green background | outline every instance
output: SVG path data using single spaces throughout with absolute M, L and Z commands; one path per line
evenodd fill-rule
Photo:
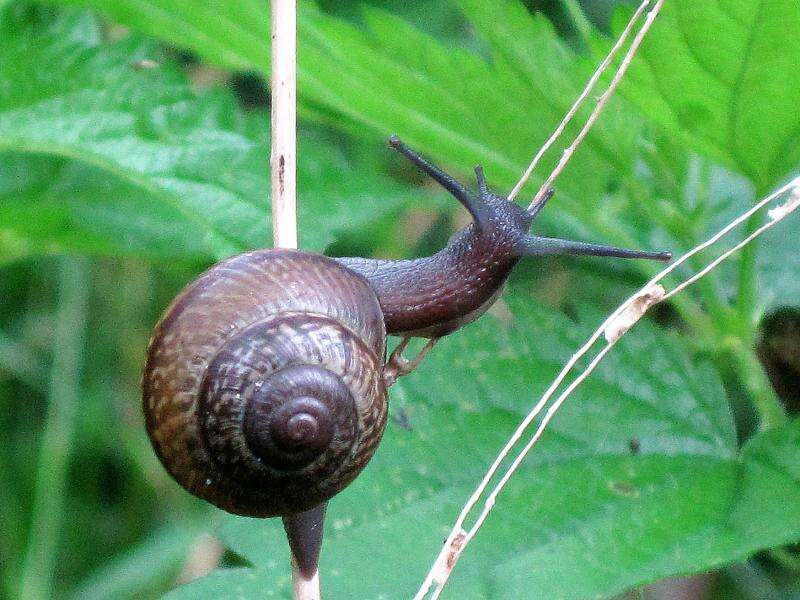
M 138 381 L 150 329 L 173 296 L 203 268 L 238 251 L 270 245 L 268 205 L 268 5 L 257 0 L 93 0 L 39 2 L 0 1 L 0 521 L 1 595 L 11 598 L 289 597 L 288 552 L 279 523 L 227 516 L 187 496 L 159 466 L 143 430 Z M 445 598 L 601 598 L 629 592 L 657 598 L 677 582 L 642 588 L 666 577 L 703 573 L 704 598 L 789 598 L 799 590 L 800 425 L 794 417 L 800 379 L 796 217 L 792 217 L 637 326 L 562 409 L 459 562 Z M 629 4 L 613 2 L 300 2 L 299 224 L 301 248 L 333 255 L 420 256 L 438 250 L 465 217 L 455 204 L 384 146 L 392 132 L 469 183 L 473 164 L 483 164 L 493 190 L 508 191 L 560 119 L 632 12 Z M 635 247 L 688 250 L 764 194 L 798 174 L 800 118 L 795 91 L 800 74 L 800 8 L 794 0 L 697 2 L 668 0 L 621 88 L 557 184 L 558 194 L 536 224 L 535 232 Z M 598 258 L 528 260 L 517 269 L 501 301 L 483 319 L 439 343 L 420 369 L 391 389 L 391 419 L 379 452 L 359 480 L 330 503 L 321 567 L 325 598 L 408 598 L 417 589 L 461 506 L 496 453 L 563 364 L 600 320 L 659 267 Z M 519 198 L 529 198 L 559 155 L 555 149 Z M 676 273 L 684 277 L 714 255 L 706 253 Z M 221 568 L 182 587 L 174 586 L 216 566 Z

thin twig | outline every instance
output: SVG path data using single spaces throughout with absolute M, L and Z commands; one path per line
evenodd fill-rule
M 306 579 L 301 573 L 299 568 L 294 560 L 292 562 L 293 586 L 293 596 L 295 600 L 320 600 L 320 593 L 319 570 L 314 573 L 311 579 Z
M 559 162 L 543 184 L 530 204 L 529 209 L 533 207 L 548 191 L 552 187 L 555 180 L 565 168 L 577 148 L 587 135 L 597 120 L 627 71 L 642 42 L 662 7 L 664 0 L 658 0 L 647 15 L 641 28 L 639 29 L 606 91 L 600 96 L 594 109 L 573 142 L 564 152 Z
M 460 513 L 445 544 L 415 598 L 422 600 L 434 586 L 431 599 L 438 598 L 458 558 L 483 524 L 493 508 L 497 497 L 525 458 L 538 441 L 547 426 L 566 399 L 591 373 L 622 336 L 641 318 L 648 308 L 675 295 L 704 276 L 724 260 L 775 225 L 800 207 L 800 176 L 763 199 L 704 242 L 696 246 L 658 274 L 617 308 L 595 331 L 584 345 L 571 357 L 539 401 L 525 418 L 504 447 Z M 755 213 L 790 190 L 790 196 L 785 203 L 769 211 L 769 221 L 711 262 L 705 267 L 667 293 L 659 283 L 694 255 L 712 245 Z M 468 531 L 464 529 L 464 522 L 484 493 L 500 465 L 573 368 L 605 333 L 607 342 L 589 364 L 567 387 L 549 407 L 531 438 L 515 457 L 512 463 L 486 498 L 482 509 L 474 524 Z
M 271 28 L 272 50 L 271 77 L 271 116 L 272 138 L 270 162 L 271 168 L 271 190 L 273 241 L 275 247 L 296 248 L 298 244 L 296 210 L 296 38 L 297 27 L 296 0 L 273 0 L 271 4 Z M 296 562 L 292 560 L 293 591 L 295 600 L 320 600 L 319 574 L 317 570 L 309 580 L 304 577 Z
M 276 247 L 297 248 L 296 203 L 296 0 L 273 0 L 272 5 L 271 122 L 271 191 L 273 242 Z
M 544 154 L 555 142 L 560 136 L 590 93 L 617 53 L 629 36 L 634 26 L 643 12 L 648 6 L 651 0 L 644 0 L 629 21 L 626 27 L 608 54 L 595 71 L 578 97 L 561 122 L 545 143 L 536 154 L 521 178 L 508 195 L 508 199 L 512 200 L 516 197 L 528 180 Z

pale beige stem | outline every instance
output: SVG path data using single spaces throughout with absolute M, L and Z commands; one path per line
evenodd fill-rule
M 629 21 L 626 27 L 608 54 L 598 67 L 587 83 L 582 92 L 549 138 L 536 154 L 523 175 L 508 196 L 508 200 L 513 200 L 527 182 L 542 157 L 560 136 L 586 99 L 619 50 L 625 43 L 638 19 L 650 4 L 650 0 L 644 0 Z
M 292 566 L 293 596 L 295 600 L 321 600 L 319 577 L 319 571 L 315 572 L 311 579 L 306 579 L 301 573 L 299 568 L 293 559 Z
M 271 0 L 271 40 L 272 48 L 271 71 L 271 194 L 273 241 L 274 247 L 297 248 L 298 244 L 296 210 L 296 82 L 297 65 L 296 39 L 297 25 L 296 0 Z M 320 600 L 319 571 L 315 572 L 311 579 L 306 579 L 292 559 L 293 596 L 295 600 Z
M 664 0 L 658 0 L 645 18 L 644 23 L 635 36 L 631 44 L 606 91 L 600 96 L 594 109 L 573 142 L 564 152 L 558 163 L 539 190 L 530 204 L 529 208 L 534 206 L 548 191 L 552 187 L 555 180 L 564 169 L 578 147 L 585 138 L 597 120 L 611 97 L 619 85 L 646 35 L 662 7 Z
M 275 247 L 297 248 L 296 198 L 296 0 L 272 0 L 272 10 L 271 30 L 272 44 L 271 81 L 271 154 L 270 158 L 273 243 Z

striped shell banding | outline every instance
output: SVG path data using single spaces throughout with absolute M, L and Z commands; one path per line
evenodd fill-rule
M 329 258 L 290 250 L 262 250 L 236 256 L 217 265 L 197 279 L 172 304 L 154 332 L 143 377 L 143 392 L 147 429 L 159 458 L 173 477 L 194 494 L 230 512 L 260 517 L 296 513 L 317 506 L 342 489 L 360 472 L 375 451 L 386 421 L 386 393 L 381 374 L 386 335 L 378 301 L 366 281 Z

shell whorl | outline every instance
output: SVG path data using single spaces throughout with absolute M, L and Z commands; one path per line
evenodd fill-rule
M 143 377 L 143 401 L 148 432 L 159 458 L 173 477 L 194 494 L 230 512 L 261 517 L 292 514 L 319 505 L 350 483 L 372 457 L 386 422 L 386 391 L 380 374 L 386 337 L 379 304 L 367 281 L 327 257 L 290 250 L 262 250 L 239 255 L 217 265 L 196 279 L 170 306 L 154 332 Z

